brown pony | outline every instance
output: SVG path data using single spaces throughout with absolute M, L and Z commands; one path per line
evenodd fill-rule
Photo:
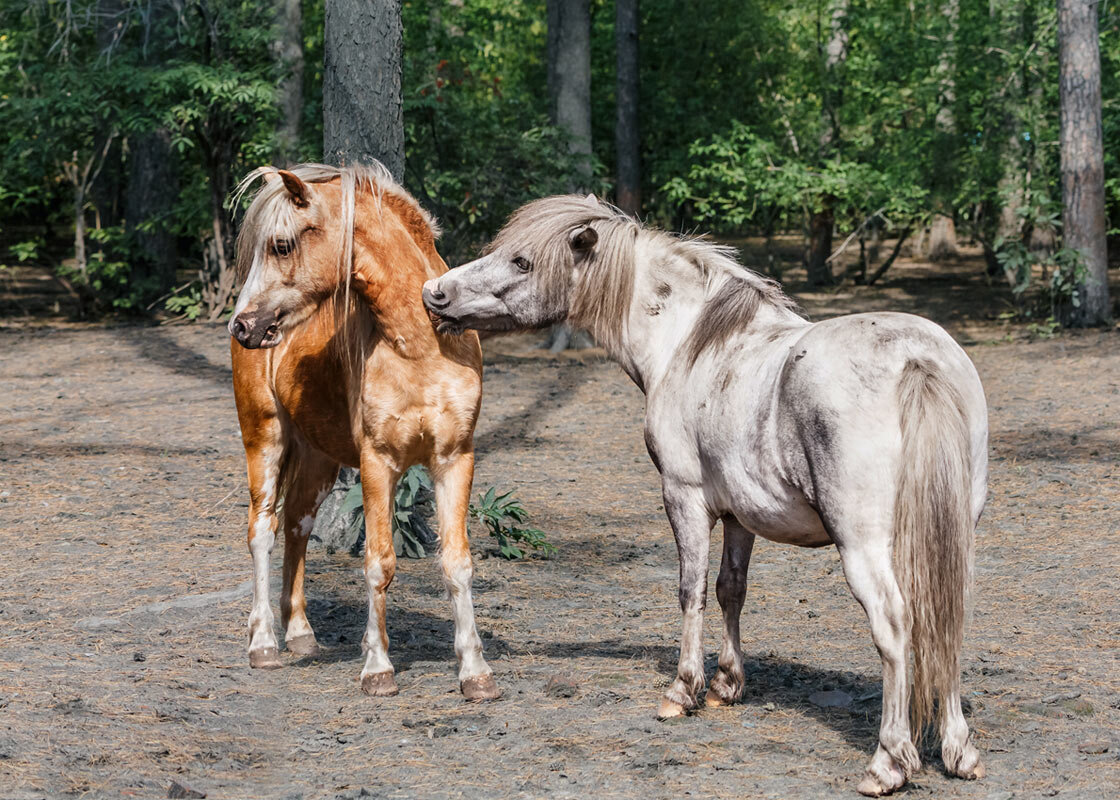
M 364 561 L 370 611 L 363 641 L 362 691 L 382 697 L 398 693 L 386 635 L 386 590 L 396 571 L 391 525 L 393 495 L 398 479 L 413 463 L 427 466 L 435 482 L 443 576 L 452 601 L 461 691 L 471 701 L 500 696 L 476 630 L 471 595 L 472 564 L 465 525 L 474 466 L 473 435 L 481 398 L 481 354 L 478 338 L 438 335 L 421 303 L 422 283 L 448 270 L 433 244 L 438 233 L 434 222 L 380 165 L 342 168 L 304 164 L 286 171 L 264 166 L 247 176 L 238 189 L 243 194 L 258 177 L 265 181 L 247 211 L 238 239 L 238 268 L 246 279 L 229 326 L 236 402 L 247 460 L 250 500 L 248 540 L 254 568 L 254 600 L 249 622 L 249 665 L 265 669 L 282 667 L 269 599 L 269 562 L 280 515 L 285 539 L 281 615 L 288 652 L 309 657 L 320 652 L 307 615 L 303 587 L 306 546 L 319 505 L 331 487 L 341 464 L 360 467 L 367 534 Z

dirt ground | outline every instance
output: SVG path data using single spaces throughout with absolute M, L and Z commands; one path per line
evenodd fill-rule
M 879 664 L 864 617 L 845 586 L 834 549 L 797 550 L 759 541 L 752 561 L 743 629 L 749 688 L 742 704 L 662 724 L 653 718 L 658 699 L 675 670 L 679 630 L 675 550 L 642 438 L 643 398 L 618 369 L 595 350 L 549 358 L 526 336 L 489 340 L 475 486 L 513 488 L 559 550 L 553 560 L 502 561 L 475 526 L 476 607 L 488 657 L 506 696 L 490 705 L 465 705 L 457 691 L 449 609 L 434 560 L 402 560 L 389 596 L 390 647 L 402 693 L 387 700 L 364 697 L 357 686 L 366 597 L 357 558 L 313 550 L 309 563 L 310 616 L 326 654 L 271 672 L 249 671 L 246 650 L 250 563 L 244 540 L 247 493 L 231 390 L 227 338 L 221 326 L 114 327 L 0 323 L 0 535 L 8 550 L 0 562 L 0 797 L 166 797 L 172 780 L 215 798 L 499 798 L 850 797 L 875 744 L 879 718 Z M 989 395 L 992 434 L 991 495 L 978 535 L 975 612 L 964 655 L 965 696 L 989 777 L 974 784 L 945 778 L 934 748 L 904 797 L 969 798 L 1115 798 L 1120 789 L 1120 333 L 1092 332 L 1030 342 L 1025 329 L 992 322 L 1001 305 L 968 264 L 932 275 L 905 263 L 884 287 L 800 295 L 814 318 L 858 308 L 915 309 L 949 326 L 975 360 Z M 709 675 L 713 672 L 720 627 L 714 596 L 705 623 Z M 850 708 L 818 709 L 808 697 L 829 688 L 849 693 Z M 721 544 L 713 537 L 712 586 Z

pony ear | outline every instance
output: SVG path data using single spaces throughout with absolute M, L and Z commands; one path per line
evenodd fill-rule
M 588 225 L 584 225 L 571 231 L 569 235 L 569 244 L 572 249 L 577 255 L 587 253 L 594 247 L 598 240 L 598 235 L 594 228 Z
M 291 198 L 292 202 L 298 207 L 302 208 L 307 207 L 310 203 L 311 189 L 298 176 L 291 172 L 286 170 L 278 170 L 276 174 L 280 177 Z
M 589 203 L 593 205 L 598 205 L 598 199 L 594 193 L 590 193 L 586 196 L 585 200 Z

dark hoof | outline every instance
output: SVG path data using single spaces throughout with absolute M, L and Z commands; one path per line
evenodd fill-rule
M 283 663 L 280 658 L 277 647 L 267 647 L 254 651 L 250 651 L 249 655 L 251 668 L 258 669 L 277 669 L 282 667 Z
M 501 695 L 501 691 L 494 680 L 491 674 L 470 678 L 461 682 L 460 687 L 465 699 L 474 702 L 497 700 Z
M 294 637 L 286 641 L 287 650 L 294 655 L 309 657 L 313 657 L 318 656 L 321 652 L 313 633 L 310 633 Z
M 395 682 L 394 674 L 390 671 L 380 673 L 368 674 L 362 677 L 361 682 L 362 691 L 367 695 L 377 697 L 385 697 L 397 695 L 399 690 Z

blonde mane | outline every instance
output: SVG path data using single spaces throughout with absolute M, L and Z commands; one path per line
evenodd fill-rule
M 397 183 L 384 165 L 375 160 L 367 163 L 343 167 L 314 163 L 300 164 L 287 169 L 307 184 L 323 184 L 339 179 L 341 193 L 340 208 L 332 216 L 339 220 L 343 233 L 343 245 L 338 255 L 338 280 L 332 300 L 336 321 L 347 356 L 354 355 L 352 345 L 356 334 L 350 327 L 351 313 L 350 274 L 352 267 L 357 197 L 366 192 L 373 197 L 378 213 L 382 214 L 386 195 L 400 200 L 395 210 L 402 214 L 402 220 L 413 234 L 433 245 L 440 233 L 436 220 L 404 189 Z M 303 267 L 294 206 L 282 180 L 266 180 L 251 198 L 238 231 L 235 264 L 239 282 L 246 279 L 256 259 L 262 258 L 273 240 L 278 237 L 290 238 L 294 243 L 297 268 Z M 231 204 L 235 209 L 257 180 L 279 171 L 275 166 L 262 166 L 245 175 L 232 194 Z
M 379 212 L 383 195 L 390 194 L 405 201 L 405 207 L 414 212 L 418 226 L 434 241 L 440 234 L 437 222 L 413 197 L 394 180 L 386 167 L 377 160 L 369 163 L 343 167 L 314 163 L 300 164 L 287 169 L 306 183 L 327 183 L 339 178 L 341 191 L 341 204 L 339 215 L 343 229 L 345 246 L 339 257 L 340 279 L 349 274 L 352 255 L 356 198 L 360 192 L 369 192 L 375 199 Z M 295 235 L 295 219 L 293 206 L 281 181 L 272 180 L 265 182 L 252 197 L 238 232 L 236 266 L 240 280 L 245 278 L 254 260 L 262 255 L 270 240 L 278 235 Z M 238 185 L 233 193 L 231 205 L 236 208 L 255 182 L 264 176 L 278 172 L 275 166 L 262 166 L 249 173 Z
M 636 243 L 641 238 L 695 265 L 707 289 L 707 303 L 687 341 L 687 357 L 693 362 L 705 348 L 720 342 L 750 323 L 762 303 L 796 311 L 796 304 L 775 282 L 738 263 L 735 249 L 698 237 L 679 237 L 658 229 L 646 227 L 617 208 L 592 198 L 576 195 L 561 195 L 534 201 L 518 210 L 486 250 L 516 249 L 533 263 L 535 285 L 549 308 L 569 308 L 569 322 L 588 331 L 609 351 L 619 348 L 634 292 Z M 583 226 L 591 226 L 599 237 L 592 254 L 580 266 L 579 280 L 572 281 L 574 258 L 569 242 L 569 233 Z

